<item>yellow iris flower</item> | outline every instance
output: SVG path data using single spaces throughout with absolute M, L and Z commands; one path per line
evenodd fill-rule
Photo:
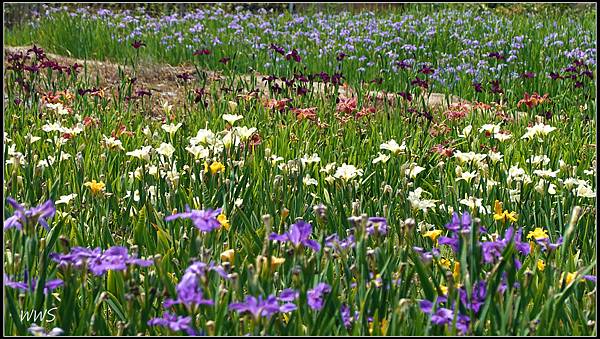
M 515 211 L 510 212 L 507 210 L 503 210 L 502 206 L 502 202 L 496 200 L 494 205 L 494 209 L 495 211 L 494 216 L 493 216 L 495 220 L 500 221 L 500 220 L 504 222 L 507 220 L 511 222 L 516 222 L 517 220 L 517 215 Z
M 93 181 L 84 183 L 84 186 L 89 187 L 91 191 L 92 194 L 95 195 L 101 192 L 105 189 L 105 184 L 102 182 L 96 182 L 96 180 L 91 180 Z

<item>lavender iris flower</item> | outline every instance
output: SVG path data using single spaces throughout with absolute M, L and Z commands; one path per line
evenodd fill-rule
M 257 319 L 262 316 L 269 318 L 274 314 L 281 312 L 282 313 L 291 312 L 297 308 L 296 304 L 288 303 L 279 306 L 278 299 L 274 296 L 270 296 L 266 299 L 263 299 L 261 295 L 257 298 L 252 296 L 246 296 L 245 301 L 238 303 L 233 303 L 229 305 L 229 310 L 236 311 L 241 314 L 247 312 L 253 315 L 254 318 Z
M 222 277 L 227 279 L 227 275 L 222 267 L 216 266 L 212 263 L 208 264 L 198 261 L 188 267 L 176 288 L 177 294 L 177 300 L 170 299 L 166 299 L 163 306 L 168 308 L 176 304 L 183 304 L 188 307 L 195 305 L 213 305 L 214 301 L 204 298 L 202 289 L 199 282 L 200 280 L 205 279 L 209 270 L 215 271 Z
M 354 316 L 352 316 L 349 305 L 343 304 L 342 304 L 340 308 L 341 317 L 345 327 L 348 328 L 352 325 L 353 322 L 358 320 L 360 314 L 357 309 L 356 311 L 355 309 Z
M 369 220 L 368 221 L 366 230 L 369 235 L 378 234 L 384 235 L 387 234 L 388 228 L 388 226 L 386 218 L 382 217 L 371 217 L 367 219 Z
M 320 244 L 313 240 L 308 239 L 312 231 L 312 225 L 301 220 L 291 225 L 289 231 L 285 233 L 280 235 L 276 233 L 272 233 L 268 239 L 283 242 L 291 242 L 295 247 L 299 247 L 301 245 L 307 246 L 315 251 L 320 251 Z
M 53 202 L 49 200 L 38 206 L 27 210 L 13 198 L 9 197 L 8 196 L 7 201 L 14 209 L 14 215 L 4 221 L 4 230 L 7 230 L 11 228 L 17 228 L 18 230 L 22 230 L 23 226 L 30 222 L 34 224 L 38 223 L 43 226 L 46 230 L 50 230 L 47 220 L 53 217 L 56 213 L 56 209 Z
M 29 282 L 26 276 L 25 282 L 19 282 L 13 281 L 4 273 L 4 285 L 11 288 L 15 289 L 19 289 L 25 291 L 34 292 L 35 288 L 37 284 L 37 279 L 33 278 Z M 43 293 L 46 295 L 55 289 L 63 285 L 65 283 L 60 279 L 55 279 L 46 282 L 44 286 Z
M 101 249 L 97 248 L 93 250 L 80 247 L 74 247 L 70 253 L 64 254 L 54 253 L 50 254 L 50 258 L 61 266 L 72 265 L 77 268 L 82 268 L 87 262 L 87 266 L 93 274 L 99 276 L 104 274 L 109 270 L 115 270 L 119 271 L 126 270 L 129 265 L 138 265 L 144 267 L 154 264 L 152 260 L 144 260 L 129 256 L 127 248 L 118 246 L 113 246 L 102 253 Z
M 214 210 L 210 209 L 204 210 L 191 210 L 186 204 L 186 212 L 182 213 L 178 213 L 165 218 L 165 221 L 169 222 L 178 218 L 191 219 L 194 225 L 198 229 L 203 232 L 209 232 L 219 228 L 221 225 L 219 221 L 217 220 L 217 216 L 221 214 L 222 210 L 221 208 Z
M 295 300 L 299 297 L 299 292 L 289 288 L 281 291 L 277 299 L 280 301 L 285 302 L 291 302 Z
M 349 235 L 346 239 L 342 240 L 340 240 L 337 234 L 332 234 L 325 239 L 325 246 L 336 249 L 346 250 L 345 249 L 354 247 L 355 245 L 355 239 L 353 235 Z
M 445 225 L 445 227 L 449 230 L 456 232 L 460 231 L 461 232 L 466 232 L 470 231 L 471 223 L 472 223 L 472 219 L 469 213 L 468 212 L 464 212 L 460 218 L 458 214 L 459 213 L 454 212 L 452 218 L 451 222 Z
M 164 311 L 162 318 L 155 318 L 151 319 L 147 322 L 148 326 L 158 326 L 167 327 L 173 331 L 185 331 L 188 335 L 195 336 L 196 334 L 191 325 L 192 321 L 191 315 L 186 317 L 174 315 Z
M 316 287 L 312 289 L 307 292 L 307 302 L 310 308 L 314 310 L 321 310 L 324 305 L 324 298 L 325 294 L 331 293 L 331 286 L 325 283 L 319 283 Z
M 472 293 L 470 302 L 469 303 L 467 292 L 465 288 L 463 287 L 459 289 L 460 299 L 462 304 L 471 309 L 476 313 L 480 311 L 479 310 L 484 303 L 487 295 L 487 286 L 485 281 L 479 281 L 474 287 Z

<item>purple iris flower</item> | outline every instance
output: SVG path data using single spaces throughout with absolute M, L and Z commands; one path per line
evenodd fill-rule
M 529 254 L 530 246 L 525 242 L 521 242 L 522 231 L 520 228 L 515 234 L 513 227 L 510 227 L 506 230 L 504 238 L 495 241 L 483 242 L 481 244 L 483 254 L 483 258 L 485 263 L 491 263 L 501 256 L 502 252 L 507 245 L 512 241 L 514 241 L 516 249 L 522 254 L 525 255 Z
M 336 250 L 344 250 L 348 248 L 352 248 L 356 245 L 355 239 L 353 235 L 349 235 L 346 239 L 342 240 L 339 239 L 338 235 L 334 233 L 326 238 L 325 241 L 325 246 L 332 248 Z
M 457 234 L 454 234 L 450 237 L 444 236 L 440 236 L 438 239 L 438 245 L 447 245 L 451 247 L 455 253 L 459 253 L 459 240 Z
M 177 294 L 177 300 L 169 299 L 165 300 L 163 306 L 167 308 L 177 304 L 183 304 L 189 307 L 193 305 L 213 305 L 214 301 L 204 298 L 202 289 L 199 282 L 203 278 L 204 280 L 209 270 L 215 271 L 222 277 L 228 279 L 223 267 L 216 266 L 212 263 L 208 264 L 198 261 L 190 265 L 186 270 L 176 288 Z
M 260 295 L 258 298 L 251 296 L 246 296 L 244 302 L 229 304 L 229 310 L 236 311 L 240 314 L 246 312 L 251 313 L 256 320 L 261 316 L 269 318 L 274 314 L 281 312 L 282 313 L 291 312 L 297 308 L 296 304 L 288 303 L 280 306 L 276 297 L 274 296 L 269 296 L 265 301 Z
M 22 230 L 24 225 L 30 222 L 34 224 L 38 223 L 43 226 L 46 230 L 50 230 L 47 220 L 53 217 L 56 213 L 56 209 L 53 202 L 49 200 L 38 206 L 27 210 L 13 198 L 9 197 L 8 196 L 7 201 L 14 209 L 14 214 L 4 221 L 4 230 L 7 230 L 11 228 L 17 228 L 18 230 Z
M 431 322 L 438 325 L 442 325 L 451 324 L 453 320 L 454 316 L 454 314 L 452 310 L 445 308 L 438 308 L 436 312 L 431 316 Z
M 295 290 L 289 288 L 281 291 L 277 299 L 280 301 L 285 302 L 291 302 L 295 300 L 299 297 L 299 292 Z
M 388 226 L 386 218 L 382 217 L 369 217 L 368 220 L 366 230 L 369 235 L 378 234 L 383 235 L 387 234 L 388 228 Z
M 221 223 L 217 220 L 217 216 L 221 214 L 222 210 L 221 208 L 214 210 L 210 209 L 204 210 L 191 210 L 186 204 L 186 212 L 172 215 L 166 217 L 165 221 L 169 222 L 178 218 L 191 219 L 194 225 L 198 229 L 203 232 L 210 232 L 221 227 Z
M 25 278 L 26 282 L 19 282 L 13 281 L 4 273 L 4 286 L 6 286 L 15 289 L 19 289 L 25 291 L 33 292 L 35 290 L 37 283 L 37 278 L 30 279 L 32 280 L 27 279 L 27 273 Z M 43 293 L 46 295 L 55 289 L 63 285 L 65 283 L 60 279 L 55 279 L 46 282 L 44 286 Z
M 331 293 L 331 286 L 325 283 L 319 283 L 316 287 L 312 289 L 307 292 L 307 302 L 310 308 L 314 310 L 321 310 L 324 305 L 324 298 L 325 294 Z
M 147 322 L 148 326 L 160 326 L 167 327 L 173 331 L 185 331 L 189 335 L 195 336 L 196 334 L 191 325 L 192 320 L 191 316 L 183 317 L 185 316 L 178 316 L 164 311 L 162 318 L 155 318 L 151 319 Z
M 348 328 L 352 325 L 353 322 L 358 320 L 359 318 L 360 313 L 356 309 L 353 317 L 349 306 L 345 304 L 342 304 L 340 308 L 341 317 L 345 327 Z
M 454 212 L 452 218 L 451 222 L 445 225 L 445 227 L 449 230 L 456 232 L 460 231 L 461 232 L 469 232 L 471 227 L 472 219 L 469 213 L 470 212 L 464 212 L 460 218 L 458 212 Z
M 320 249 L 320 244 L 313 240 L 308 239 L 312 231 L 312 225 L 301 220 L 291 225 L 289 231 L 285 233 L 280 235 L 276 233 L 272 233 L 268 239 L 283 242 L 290 242 L 296 247 L 303 245 L 308 247 L 318 252 Z
M 487 295 L 487 286 L 485 281 L 479 281 L 473 288 L 470 302 L 469 303 L 467 292 L 464 287 L 459 288 L 460 299 L 462 304 L 471 309 L 476 313 L 478 312 L 481 307 L 484 303 Z
M 438 248 L 433 248 L 430 252 L 426 252 L 423 248 L 414 246 L 413 249 L 416 252 L 420 255 L 422 261 L 428 263 L 432 262 L 433 257 L 437 257 L 441 254 Z
M 87 266 L 92 273 L 97 276 L 102 275 L 109 270 L 116 270 L 121 271 L 127 269 L 127 265 L 138 265 L 144 267 L 154 264 L 152 260 L 147 260 L 139 259 L 135 257 L 129 256 L 127 248 L 118 246 L 107 249 L 103 254 L 101 249 L 97 248 L 93 250 L 86 248 L 78 247 L 74 247 L 70 253 L 64 254 L 54 253 L 50 254 L 50 258 L 61 266 L 72 265 L 77 268 L 82 268 L 87 262 Z

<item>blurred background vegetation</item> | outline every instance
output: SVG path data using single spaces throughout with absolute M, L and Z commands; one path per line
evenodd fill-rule
M 508 3 L 504 4 L 498 3 L 465 4 L 457 3 L 417 4 L 411 3 L 283 3 L 225 3 L 220 5 L 224 10 L 234 12 L 238 9 L 256 11 L 262 9 L 277 12 L 291 11 L 295 13 L 308 14 L 316 12 L 334 13 L 344 11 L 354 12 L 367 11 L 393 11 L 399 13 L 420 7 L 421 9 L 435 11 L 461 6 L 471 7 L 476 10 L 492 9 L 506 15 L 523 14 L 549 14 L 568 11 L 575 14 L 580 11 L 596 10 L 596 3 Z M 199 8 L 216 5 L 208 3 L 54 3 L 47 6 L 66 6 L 74 10 L 80 7 L 91 9 L 107 8 L 116 11 L 141 9 L 153 16 L 158 16 L 176 12 L 182 14 Z M 26 24 L 43 11 L 43 3 L 3 3 L 4 28 L 9 28 L 15 25 Z

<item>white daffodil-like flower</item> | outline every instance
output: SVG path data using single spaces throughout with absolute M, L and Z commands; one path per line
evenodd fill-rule
M 559 171 L 560 170 L 555 171 L 547 170 L 534 170 L 533 172 L 534 174 L 543 178 L 547 178 L 551 177 L 552 178 L 556 178 L 557 174 Z
M 228 101 L 228 105 L 229 109 L 231 112 L 235 112 L 238 106 L 238 104 L 236 102 L 232 101 Z
M 227 149 L 231 148 L 232 145 L 236 145 L 236 147 L 239 143 L 239 138 L 232 132 L 230 131 L 226 133 L 221 140 L 224 148 Z
M 595 192 L 587 185 L 583 184 L 579 184 L 577 188 L 576 189 L 576 195 L 579 197 L 591 198 L 595 198 L 596 196 L 596 192 Z
M 316 152 L 311 156 L 309 156 L 306 154 L 300 159 L 303 166 L 304 165 L 315 163 L 319 163 L 321 159 Z
M 503 142 L 512 139 L 512 134 L 504 133 L 495 133 L 493 137 L 501 142 Z
M 132 151 L 126 153 L 126 155 L 135 157 L 142 160 L 149 161 L 150 159 L 150 153 L 153 149 L 152 146 L 144 146 L 140 149 L 139 149 Z
M 513 181 L 521 181 L 526 184 L 531 182 L 531 178 L 526 173 L 524 169 L 518 167 L 518 165 L 514 165 L 509 168 L 509 171 L 507 179 L 507 183 L 509 184 Z
M 172 124 L 163 124 L 161 127 L 164 131 L 168 133 L 172 136 L 173 136 L 182 125 L 182 123 L 175 124 L 171 123 Z
M 318 184 L 317 180 L 313 178 L 310 177 L 310 175 L 306 175 L 308 176 L 303 177 L 303 181 L 304 185 L 308 185 L 306 186 L 312 185 L 317 186 Z
M 482 204 L 483 199 L 481 199 L 474 197 L 469 196 L 468 198 L 465 194 L 465 198 L 462 199 L 458 202 L 461 204 L 467 206 L 473 211 L 477 210 L 480 212 L 478 213 L 487 214 L 488 212 L 487 210 Z
M 150 137 L 152 134 L 152 132 L 150 128 L 146 125 L 142 131 L 142 132 L 145 136 Z
M 252 127 L 253 128 L 248 128 L 245 126 L 241 127 L 235 127 L 235 131 L 236 133 L 240 138 L 242 142 L 248 140 L 257 130 L 256 128 Z
M 201 145 L 194 145 L 192 146 L 186 147 L 185 149 L 193 155 L 195 159 L 203 159 L 207 158 L 210 154 L 210 150 L 206 148 Z
M 537 192 L 541 194 L 545 194 L 546 192 L 546 185 L 547 181 L 543 179 L 538 180 L 538 184 L 534 186 L 534 188 Z M 551 195 L 557 194 L 556 193 L 556 187 L 553 183 L 548 183 L 548 188 L 547 193 Z
M 391 140 L 387 142 L 380 145 L 380 149 L 383 150 L 387 150 L 395 154 L 401 154 L 405 152 L 406 150 L 406 146 L 404 140 L 401 146 L 393 139 L 391 139 Z
M 104 147 L 108 148 L 110 150 L 124 150 L 123 146 L 121 141 L 112 137 L 108 137 L 105 135 L 103 135 L 103 141 Z
M 223 119 L 233 126 L 236 121 L 243 119 L 243 116 L 239 115 L 225 114 L 222 117 Z
M 417 165 L 416 163 L 411 163 L 409 167 L 405 171 L 405 175 L 411 178 L 416 178 L 416 176 L 420 173 L 426 169 L 422 167 Z
M 47 102 L 46 107 L 54 111 L 60 115 L 67 115 L 70 113 L 68 109 L 67 109 L 60 103 L 52 104 L 54 103 L 48 103 Z
M 362 169 L 357 169 L 355 166 L 344 163 L 342 166 L 338 167 L 334 175 L 335 178 L 340 179 L 347 181 L 354 178 L 358 176 L 362 176 L 364 174 L 363 173 Z
M 277 162 L 285 160 L 284 159 L 284 158 L 273 154 L 267 159 L 270 161 L 271 165 L 276 165 Z
M 458 150 L 456 150 L 454 154 L 454 157 L 458 159 L 460 163 L 479 162 L 483 161 L 487 156 L 486 154 L 479 154 L 472 152 L 470 152 L 464 153 Z
M 57 200 L 55 202 L 56 205 L 65 204 L 69 204 L 71 200 L 72 200 L 77 197 L 77 193 L 73 193 L 68 195 L 63 195 Z
M 480 133 L 488 132 L 486 133 L 494 134 L 499 133 L 500 129 L 500 125 L 492 124 L 483 124 L 479 130 Z
M 383 154 L 380 152 L 378 152 L 378 157 L 376 157 L 372 162 L 373 164 L 380 163 L 378 162 L 386 163 L 390 158 L 390 156 Z
M 563 181 L 562 182 L 563 186 L 568 189 L 572 189 L 575 185 L 579 186 L 580 185 L 586 185 L 587 187 L 587 181 L 579 179 L 573 178 L 568 178 Z M 558 179 L 559 181 L 561 180 L 559 179 Z
M 51 123 L 43 125 L 42 128 L 43 131 L 48 133 L 50 132 L 57 131 L 61 131 L 63 128 L 60 122 L 54 122 L 56 123 Z
M 323 172 L 329 174 L 333 172 L 336 168 L 336 163 L 334 162 L 330 163 L 329 163 L 324 167 L 320 169 L 320 172 Z
M 467 138 L 471 133 L 472 129 L 472 125 L 467 125 L 462 131 L 462 133 L 458 135 L 458 137 L 463 138 Z
M 500 183 L 491 179 L 486 179 L 485 181 L 487 189 L 490 190 L 495 186 L 496 186 Z
M 161 145 L 156 150 L 158 154 L 165 156 L 168 158 L 171 158 L 175 151 L 175 149 L 171 144 L 167 143 L 161 143 Z
M 534 137 L 538 137 L 538 141 L 540 142 L 544 141 L 540 137 L 545 136 L 556 129 L 556 127 L 549 126 L 542 123 L 538 123 L 531 127 L 527 127 L 527 132 L 520 138 L 522 139 L 526 139 L 530 140 L 534 138 Z
M 503 160 L 503 156 L 500 152 L 496 152 L 490 151 L 488 154 L 488 156 L 492 162 L 492 163 L 496 163 Z
M 139 190 L 135 190 L 134 192 L 133 199 L 135 202 L 139 202 L 140 200 L 140 194 Z M 126 194 L 123 198 L 123 199 L 127 199 L 131 197 L 131 191 L 127 190 L 126 193 Z
M 195 137 L 190 138 L 190 144 L 193 146 L 199 144 L 208 145 L 206 144 L 211 144 L 213 143 L 215 139 L 215 135 L 211 130 L 205 129 L 200 129 Z
M 476 171 L 468 172 L 463 172 L 461 167 L 457 166 L 455 171 L 456 173 L 456 177 L 455 181 L 459 182 L 457 181 L 463 180 L 469 183 L 473 180 L 472 179 L 476 178 L 478 175 Z
M 162 105 L 163 110 L 168 116 L 171 113 L 173 106 L 168 103 L 169 102 L 165 100 Z
M 510 189 L 509 192 L 509 198 L 510 202 L 515 203 L 521 202 L 520 201 L 520 193 L 521 193 L 520 189 Z
M 25 139 L 26 142 L 30 144 L 32 144 L 42 139 L 41 138 L 41 137 L 30 135 L 32 134 L 28 133 Z
M 528 160 L 527 158 L 526 162 L 532 164 L 533 166 L 540 165 L 538 164 L 546 165 L 550 162 L 550 158 L 549 158 L 545 155 L 539 155 L 535 156 L 531 156 Z
M 423 193 L 428 193 L 421 188 L 419 187 L 413 191 L 410 191 L 407 199 L 410 203 L 412 208 L 416 210 L 422 210 L 426 214 L 429 208 L 434 208 L 439 200 L 435 200 L 423 199 L 421 197 Z

